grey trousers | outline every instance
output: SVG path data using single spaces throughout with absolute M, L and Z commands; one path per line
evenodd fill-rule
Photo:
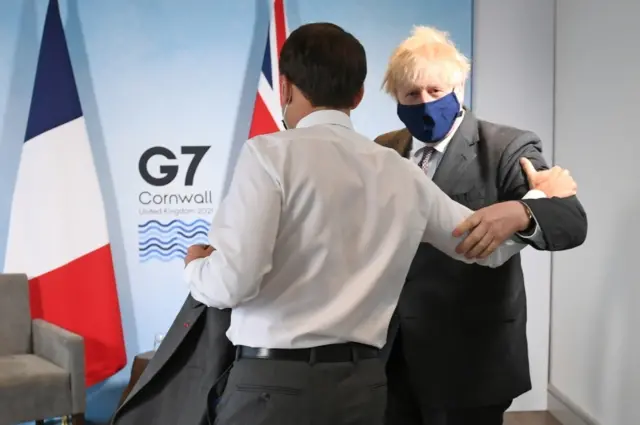
M 386 402 L 386 380 L 383 361 L 376 359 L 369 359 L 352 362 L 311 364 L 307 362 L 251 359 L 239 359 L 234 365 L 229 374 L 225 390 L 216 407 L 216 425 L 383 425 Z

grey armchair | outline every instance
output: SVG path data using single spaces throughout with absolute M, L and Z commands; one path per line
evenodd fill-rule
M 35 420 L 39 424 L 43 424 L 45 419 L 71 415 L 73 425 L 83 425 L 86 402 L 86 394 L 84 376 L 84 343 L 82 337 L 40 319 L 31 320 L 29 296 L 29 284 L 25 274 L 0 274 L 0 425 L 6 425 Z

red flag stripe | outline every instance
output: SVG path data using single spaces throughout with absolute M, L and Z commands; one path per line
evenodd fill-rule
M 279 131 L 278 125 L 259 94 L 256 98 L 251 125 L 249 137 L 250 138 L 260 135 L 273 133 Z
M 278 59 L 282 48 L 287 36 L 286 19 L 285 17 L 284 0 L 274 0 L 274 14 L 277 51 Z M 274 75 L 274 80 L 276 77 Z
M 126 365 L 126 355 L 118 305 L 118 299 L 110 245 L 106 245 L 61 267 L 30 280 L 30 305 L 33 318 L 42 318 L 72 332 L 83 336 L 85 345 L 86 385 L 91 386 L 116 373 Z M 114 345 L 106 346 L 103 341 L 111 341 Z M 83 276 L 91 276 L 90 280 L 79 279 Z M 111 336 L 106 340 L 105 335 Z

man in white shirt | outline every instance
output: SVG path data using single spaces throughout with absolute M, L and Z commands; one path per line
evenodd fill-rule
M 524 246 L 510 240 L 477 253 L 485 258 L 469 258 L 455 250 L 463 238 L 453 236 L 453 230 L 473 212 L 450 199 L 417 168 L 407 160 L 354 131 L 349 114 L 362 100 L 366 66 L 365 51 L 357 39 L 333 24 L 320 23 L 301 26 L 292 32 L 282 48 L 280 63 L 283 115 L 288 131 L 253 138 L 244 144 L 229 191 L 214 218 L 210 233 L 210 247 L 195 246 L 189 249 L 184 272 L 194 298 L 210 307 L 232 310 L 228 338 L 237 348 L 237 359 L 229 374 L 226 388 L 216 408 L 216 425 L 360 424 L 373 425 L 382 423 L 386 399 L 386 377 L 379 354 L 407 272 L 420 241 L 427 241 L 450 256 L 466 262 L 477 262 L 490 267 L 499 266 Z M 491 207 L 502 211 L 501 230 L 511 235 L 529 227 L 531 221 L 523 205 L 516 201 Z M 551 183 L 547 196 L 575 190 L 575 185 L 568 175 L 557 169 L 545 179 Z

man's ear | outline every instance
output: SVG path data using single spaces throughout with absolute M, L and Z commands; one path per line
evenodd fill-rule
M 292 88 L 291 83 L 285 76 L 281 74 L 279 79 L 280 87 L 280 98 L 281 108 L 291 101 L 292 93 Z

